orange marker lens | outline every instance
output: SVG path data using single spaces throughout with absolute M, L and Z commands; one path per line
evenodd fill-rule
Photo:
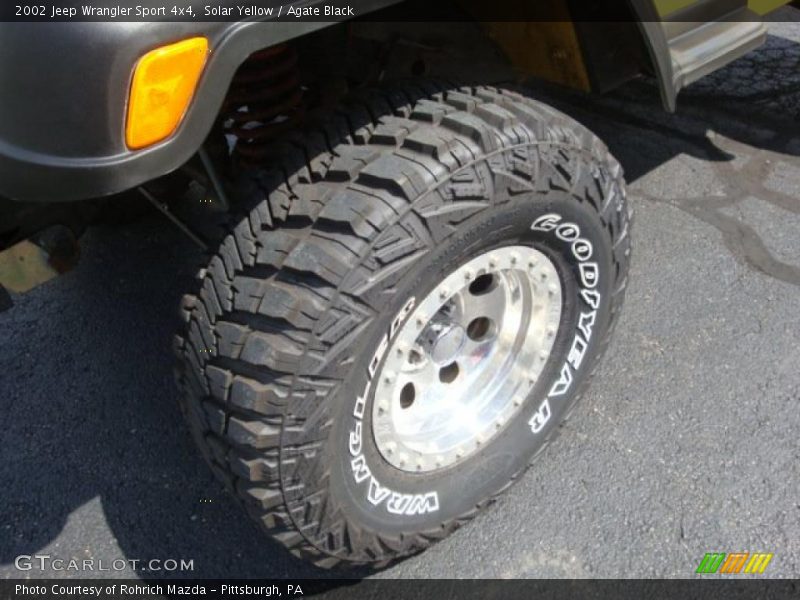
M 136 149 L 146 147 L 171 135 L 179 125 L 191 100 L 205 64 L 208 52 L 208 42 L 206 38 L 198 37 L 189 39 L 153 50 L 142 57 L 136 65 L 129 99 L 126 132 L 126 143 L 129 148 Z

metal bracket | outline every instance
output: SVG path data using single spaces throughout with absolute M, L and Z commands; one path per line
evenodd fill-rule
M 166 204 L 159 201 L 156 197 L 143 187 L 139 187 L 138 190 L 155 208 L 165 216 L 185 234 L 197 245 L 205 251 L 209 250 L 208 244 L 200 237 L 196 234 L 184 223 L 180 220 L 171 212 Z
M 222 209 L 227 212 L 230 208 L 230 204 L 228 200 L 224 185 L 213 162 L 204 146 L 198 150 L 198 155 L 210 179 L 216 193 L 217 199 Z

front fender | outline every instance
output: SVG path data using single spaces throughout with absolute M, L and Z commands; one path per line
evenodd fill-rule
M 0 196 L 23 201 L 64 201 L 103 196 L 127 190 L 179 168 L 197 151 L 212 127 L 236 69 L 254 51 L 295 38 L 332 24 L 324 22 L 247 21 L 243 22 L 164 22 L 0 23 Z M 124 130 L 128 95 L 134 66 L 140 57 L 156 47 L 198 35 L 207 36 L 211 53 L 192 102 L 176 132 L 166 140 L 135 152 L 126 147 Z M 361 14 L 387 6 L 397 0 L 370 0 L 358 9 Z

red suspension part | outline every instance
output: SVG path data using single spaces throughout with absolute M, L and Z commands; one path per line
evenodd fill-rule
M 294 127 L 303 114 L 303 88 L 300 80 L 297 55 L 292 47 L 286 43 L 253 53 L 239 69 L 234 78 L 222 109 L 223 123 L 226 136 L 236 142 L 231 153 L 240 164 L 256 164 L 263 157 L 268 144 L 278 136 Z

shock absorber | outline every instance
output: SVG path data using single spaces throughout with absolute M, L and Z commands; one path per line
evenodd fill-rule
M 295 126 L 303 114 L 303 89 L 297 64 L 297 52 L 286 43 L 252 53 L 235 74 L 223 106 L 223 128 L 234 160 L 243 165 L 258 163 L 264 156 L 266 146 L 279 135 Z

